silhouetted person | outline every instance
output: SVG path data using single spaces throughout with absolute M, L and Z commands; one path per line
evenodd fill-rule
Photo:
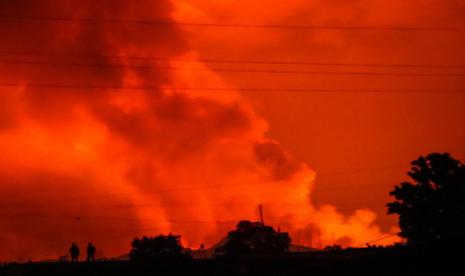
M 87 262 L 94 262 L 95 260 L 95 253 L 96 249 L 94 245 L 93 244 L 89 242 L 88 244 L 87 251 Z
M 79 248 L 74 242 L 71 246 L 69 251 L 71 256 L 71 261 L 73 262 L 77 262 L 78 260 L 78 259 L 80 252 Z

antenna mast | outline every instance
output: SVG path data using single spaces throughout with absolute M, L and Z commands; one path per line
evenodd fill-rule
M 261 225 L 264 226 L 263 211 L 263 205 L 261 204 L 259 204 L 258 207 L 259 208 L 260 220 Z

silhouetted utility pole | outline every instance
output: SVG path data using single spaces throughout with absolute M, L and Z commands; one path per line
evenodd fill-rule
M 259 206 L 260 221 L 261 225 L 264 226 L 263 211 L 263 205 L 261 204 L 259 204 L 258 208 Z

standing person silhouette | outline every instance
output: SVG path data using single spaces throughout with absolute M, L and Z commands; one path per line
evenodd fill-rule
M 74 262 L 78 262 L 78 260 L 80 252 L 79 247 L 74 243 L 72 243 L 72 244 L 69 251 L 71 256 L 71 261 Z
M 95 260 L 95 253 L 96 249 L 94 245 L 90 242 L 88 243 L 87 252 L 87 262 L 94 262 Z

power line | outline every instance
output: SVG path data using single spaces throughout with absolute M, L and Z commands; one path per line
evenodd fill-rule
M 142 221 L 165 222 L 183 224 L 194 224 L 201 223 L 199 224 L 208 223 L 215 223 L 219 224 L 232 223 L 236 222 L 240 220 L 213 221 L 203 220 L 193 220 L 171 219 L 161 220 L 145 218 L 129 217 L 98 216 L 84 216 L 74 215 L 60 214 L 58 215 L 42 213 L 0 213 L 0 217 L 14 217 L 19 218 L 42 219 L 61 219 L 81 221 L 84 220 L 98 220 L 121 221 L 133 221 L 138 222 Z
M 112 64 L 96 64 L 74 63 L 53 62 L 45 61 L 35 61 L 13 60 L 0 60 L 0 63 L 7 64 L 17 64 L 40 65 L 62 66 L 73 67 L 85 67 L 108 68 L 125 68 L 148 69 L 152 69 L 174 71 L 189 71 L 208 72 L 212 71 L 230 73 L 255 73 L 278 74 L 291 74 L 298 75 L 296 74 L 315 75 L 334 75 L 357 76 L 375 76 L 416 77 L 465 77 L 465 73 L 429 73 L 407 72 L 362 72 L 340 71 L 334 71 L 290 70 L 260 69 L 248 69 L 226 68 L 206 68 L 184 67 L 168 66 L 146 65 L 134 65 Z
M 142 228 L 134 227 L 123 229 L 125 228 L 116 227 L 113 225 L 111 225 L 112 231 L 110 232 L 106 231 L 102 231 L 96 232 L 94 230 L 89 233 L 85 233 L 88 235 L 103 235 L 107 236 L 111 235 L 112 237 L 119 236 L 123 237 L 129 235 L 137 234 L 143 235 L 142 232 L 153 231 L 166 231 L 174 229 L 182 229 L 186 226 L 179 226 L 172 225 L 168 227 L 158 227 Z M 58 237 L 62 238 L 67 237 L 74 237 L 82 235 L 84 233 L 75 234 L 77 233 L 64 233 L 62 232 L 50 234 L 48 231 L 46 234 L 34 234 L 34 236 L 38 236 L 42 238 L 54 238 Z
M 403 165 L 388 165 L 388 166 L 369 168 L 360 168 L 349 171 L 330 171 L 319 173 L 317 173 L 317 177 L 326 176 L 331 176 L 344 175 L 348 173 L 352 174 L 367 173 L 383 171 L 398 170 L 404 170 L 409 169 L 408 164 L 407 166 Z
M 173 224 L 212 224 L 212 223 L 221 225 L 222 224 L 231 224 L 236 223 L 242 220 L 248 220 L 253 221 L 256 219 L 244 218 L 240 218 L 232 220 L 191 220 L 173 219 L 159 220 L 146 218 L 126 217 L 95 216 L 87 216 L 65 215 L 55 215 L 32 213 L 0 213 L 0 217 L 10 217 L 30 219 L 56 219 L 73 220 L 78 222 L 85 221 L 90 221 L 94 220 L 103 221 L 127 221 L 142 222 L 146 221 L 159 222 L 167 222 Z M 311 223 L 326 225 L 347 225 L 350 223 L 344 222 L 328 222 L 309 220 L 302 223 Z M 273 221 L 273 220 L 268 222 L 271 224 L 296 225 L 301 223 L 288 222 L 282 221 Z M 272 217 L 272 218 L 276 219 L 276 217 Z
M 100 199 L 114 199 L 120 197 L 129 197 L 133 194 L 127 193 L 120 194 L 98 194 L 75 197 L 67 197 L 55 199 L 48 199 L 45 201 L 7 201 L 0 204 L 1 208 L 15 207 L 16 208 L 35 208 L 44 207 L 43 204 L 49 204 L 53 206 L 53 203 L 62 202 L 69 203 L 89 200 L 94 201 Z M 176 202 L 174 203 L 165 203 L 161 204 L 147 203 L 125 204 L 116 204 L 112 205 L 102 204 L 95 204 L 93 205 L 121 208 L 167 207 L 180 206 L 182 207 L 191 205 L 191 202 Z M 161 190 L 147 194 L 159 194 L 183 191 L 205 191 L 216 188 L 235 188 L 243 186 L 250 186 L 250 184 L 245 184 L 243 185 L 223 185 L 195 188 L 197 189 L 186 189 L 182 188 L 178 189 L 173 189 Z M 352 188 L 357 189 L 361 189 L 380 188 L 380 190 L 385 190 L 385 187 L 378 185 L 371 185 L 367 184 L 363 185 L 352 186 L 346 185 L 335 187 L 324 187 L 319 189 L 315 188 L 312 190 L 317 191 L 332 191 Z M 301 203 L 289 202 L 267 202 L 266 205 L 275 206 L 283 206 L 287 205 L 292 206 L 308 206 L 310 202 Z M 227 202 L 222 204 L 214 203 L 208 205 L 221 206 L 244 206 L 246 205 L 255 206 L 257 202 L 251 202 L 231 203 Z M 367 207 L 355 207 L 339 209 L 340 211 L 362 209 Z M 48 195 L 41 195 L 47 199 Z M 32 207 L 26 205 L 32 205 Z M 21 205 L 19 206 L 13 206 L 15 205 Z M 372 209 L 374 207 L 368 207 Z
M 167 189 L 161 189 L 156 191 L 143 193 L 146 195 L 157 195 L 165 193 L 173 193 L 191 191 L 206 191 L 214 189 L 245 187 L 249 187 L 252 183 L 243 183 L 245 184 L 225 185 L 211 185 L 204 187 L 187 187 Z M 112 199 L 119 197 L 130 197 L 133 193 L 106 193 L 104 194 L 98 194 L 74 197 L 64 197 L 52 201 L 48 200 L 44 203 L 59 202 L 64 201 L 68 202 L 78 200 L 78 201 L 87 200 L 93 200 L 109 198 Z M 376 184 L 366 184 L 357 186 L 349 185 L 344 185 L 336 187 L 324 187 L 317 190 L 314 186 L 314 190 L 323 191 L 336 190 L 352 188 L 360 189 L 361 188 L 366 189 L 370 187 L 377 188 L 386 188 Z M 192 203 L 187 203 L 175 202 L 177 203 L 151 204 L 140 204 L 144 206 L 161 206 L 188 205 Z M 309 205 L 309 202 L 302 203 L 288 202 L 275 202 L 273 203 L 265 203 L 268 205 Z M 40 201 L 31 202 L 20 201 L 21 205 L 24 205 L 28 203 L 39 204 L 40 206 Z M 220 205 L 228 206 L 235 205 L 239 205 L 239 203 L 224 203 Z M 7 207 L 13 203 L 11 202 L 7 203 L 3 202 L 0 206 Z M 130 207 L 135 204 L 125 204 L 121 207 Z M 269 183 L 266 181 L 261 182 L 257 182 L 254 184 L 260 184 Z M 249 202 L 248 204 L 255 206 L 257 202 Z M 359 209 L 364 207 L 357 207 L 353 209 Z M 47 195 L 41 195 L 47 198 Z M 244 203 L 240 203 L 240 205 L 244 205 Z
M 15 15 L 6 15 L 4 14 L 0 16 L 1 20 L 43 21 L 74 22 L 92 23 L 121 24 L 153 25 L 166 26 L 172 25 L 177 26 L 203 27 L 224 28 L 264 29 L 303 30 L 340 30 L 363 31 L 411 31 L 434 32 L 460 32 L 465 31 L 465 27 L 435 26 L 367 26 L 354 26 L 332 25 L 295 25 L 273 24 L 259 24 L 237 23 L 214 23 L 192 22 L 179 22 L 171 20 L 139 19 L 84 18 L 51 16 L 37 16 Z
M 333 66 L 356 67 L 384 67 L 393 68 L 397 67 L 420 68 L 445 68 L 460 69 L 465 68 L 465 64 L 432 64 L 396 63 L 354 63 L 332 62 L 319 62 L 301 61 L 279 60 L 260 60 L 238 59 L 214 59 L 210 58 L 204 59 L 177 58 L 167 57 L 143 56 L 112 55 L 100 54 L 68 53 L 46 52 L 33 52 L 25 51 L 27 52 L 11 51 L 0 51 L 0 54 L 13 55 L 24 55 L 66 57 L 93 58 L 122 59 L 134 60 L 163 61 L 186 62 L 211 63 L 217 63 L 221 64 L 225 63 L 240 64 L 269 65 L 288 65 L 311 66 Z
M 24 83 L 8 83 L 0 83 L 0 87 L 14 87 L 19 88 L 24 87 L 31 88 L 70 89 L 93 89 L 100 90 L 98 89 L 133 90 L 162 90 L 167 89 L 171 90 L 184 91 L 213 92 L 232 92 L 236 91 L 251 92 L 287 92 L 332 93 L 461 93 L 465 93 L 465 89 L 340 89 L 306 88 L 246 88 L 213 88 L 207 87 L 203 88 L 197 87 L 181 87 L 147 86 L 135 86 L 87 85 L 68 84 Z
M 97 206 L 102 207 L 114 209 L 125 208 L 147 208 L 160 207 L 167 208 L 180 207 L 184 208 L 192 206 L 191 202 L 186 202 L 184 203 L 156 204 L 152 203 L 132 204 L 92 204 L 93 207 Z M 4 209 L 22 209 L 20 210 L 29 209 L 46 209 L 50 208 L 55 209 L 57 205 L 51 204 L 48 206 L 43 206 L 43 204 L 38 204 L 35 202 L 9 202 L 9 203 L 0 205 Z M 362 209 L 381 210 L 387 209 L 385 206 L 369 207 L 358 206 L 354 207 L 337 208 L 333 210 L 321 210 L 317 208 L 313 211 L 305 211 L 301 212 L 307 214 L 318 214 L 328 212 L 336 212 L 353 211 Z M 310 207 L 311 206 L 310 202 L 306 203 L 291 203 L 281 202 L 271 203 L 267 202 L 269 203 L 263 204 L 269 207 L 284 206 L 306 206 Z M 241 207 L 252 207 L 256 206 L 256 203 L 223 203 L 219 204 L 209 204 L 211 207 L 216 206 L 228 207 L 232 206 Z M 89 203 L 84 204 L 89 206 Z M 15 206 L 17 204 L 20 206 Z
M 229 188 L 234 187 L 232 188 L 240 187 L 244 186 L 249 187 L 252 183 L 239 183 L 241 184 L 227 185 L 223 184 L 217 185 L 210 185 L 202 187 L 182 187 L 166 189 L 161 189 L 149 193 L 145 192 L 144 194 L 154 194 L 178 192 L 187 191 L 202 191 L 214 189 Z M 387 166 L 375 167 L 370 168 L 362 169 L 335 171 L 324 171 L 321 173 L 317 173 L 317 178 L 320 176 L 343 175 L 348 175 L 353 174 L 371 172 L 378 172 L 404 168 L 404 166 L 396 165 L 391 165 Z M 60 200 L 68 201 L 77 200 L 90 199 L 94 200 L 100 198 L 113 198 L 121 196 L 130 196 L 134 194 L 130 193 L 110 193 L 112 194 L 107 193 L 103 194 L 100 194 L 88 196 L 69 197 L 61 198 Z M 315 185 L 313 188 L 314 191 L 329 190 L 345 189 L 352 188 L 359 189 L 361 188 L 366 189 L 367 187 L 382 188 L 386 188 L 377 184 L 369 183 L 371 184 L 351 185 L 339 185 L 336 187 L 319 187 L 322 185 Z M 256 184 L 260 184 L 269 183 L 269 181 L 259 181 L 252 184 Z M 296 204 L 294 203 L 273 203 L 276 204 Z M 3 204 L 3 206 L 7 206 L 10 204 Z M 257 203 L 250 203 L 255 205 Z M 227 204 L 231 205 L 230 203 Z
M 364 246 L 364 245 L 373 243 L 383 240 L 390 238 L 394 236 L 396 236 L 400 234 L 400 232 L 396 232 L 398 233 L 395 233 L 383 236 L 374 240 L 369 241 L 365 243 L 358 245 L 359 246 Z

